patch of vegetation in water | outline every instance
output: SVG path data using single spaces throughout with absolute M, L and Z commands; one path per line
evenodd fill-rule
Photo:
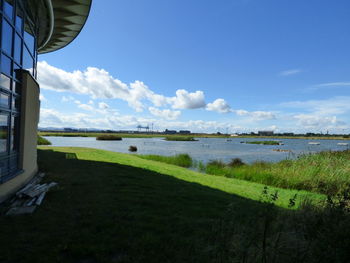
M 187 136 L 166 136 L 165 139 L 167 141 L 199 141 L 194 138 L 195 137 Z
M 281 143 L 277 141 L 245 141 L 246 144 L 255 144 L 270 145 L 280 145 Z
M 99 135 L 101 136 L 97 136 L 96 139 L 97 140 L 118 140 L 118 141 L 122 140 L 122 137 L 115 135 Z
M 48 140 L 47 139 L 42 137 L 43 136 L 38 135 L 37 138 L 37 145 L 51 145 L 52 143 Z

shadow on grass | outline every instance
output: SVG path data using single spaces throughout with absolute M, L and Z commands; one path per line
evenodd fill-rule
M 80 160 L 73 155 L 47 150 L 39 150 L 39 165 L 41 170 L 47 173 L 46 180 L 58 182 L 59 186 L 49 192 L 44 202 L 34 214 L 15 217 L 0 217 L 0 262 L 223 262 L 230 261 L 239 255 L 229 255 L 223 250 L 231 240 L 227 239 L 227 230 L 232 230 L 232 227 L 225 228 L 221 224 L 233 224 L 245 228 L 251 228 L 253 220 L 259 220 L 258 214 L 271 208 L 261 203 L 193 183 L 188 182 L 147 170 L 118 164 Z M 222 220 L 227 216 L 228 208 L 235 222 Z

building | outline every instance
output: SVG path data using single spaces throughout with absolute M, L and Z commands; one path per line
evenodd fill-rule
M 270 136 L 274 135 L 274 131 L 258 131 L 258 135 L 261 136 Z
M 164 132 L 164 134 L 177 134 L 177 131 L 175 130 L 170 130 L 166 129 Z
M 181 130 L 180 129 L 179 134 L 191 134 L 191 131 L 187 130 Z
M 0 202 L 28 182 L 37 172 L 37 126 L 39 119 L 39 110 L 40 106 L 39 95 L 39 85 L 36 80 L 36 67 L 38 55 L 57 50 L 66 46 L 79 34 L 85 23 L 89 13 L 92 0 L 0 0 L 0 136 Z

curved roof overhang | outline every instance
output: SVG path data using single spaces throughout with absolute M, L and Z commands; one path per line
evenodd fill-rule
M 86 21 L 90 11 L 92 0 L 41 0 L 40 11 L 39 10 L 40 15 L 38 39 L 38 53 L 41 54 L 55 51 L 64 47 L 73 41 L 81 31 Z

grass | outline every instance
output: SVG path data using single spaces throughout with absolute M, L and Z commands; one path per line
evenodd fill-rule
M 255 144 L 270 145 L 280 145 L 280 142 L 276 141 L 247 141 L 244 143 L 249 144 Z
M 250 165 L 241 165 L 237 167 L 231 167 L 222 163 L 210 163 L 204 167 L 205 172 L 209 174 L 218 175 L 250 181 L 283 188 L 305 190 L 330 195 L 334 195 L 341 191 L 350 185 L 350 150 L 343 151 L 327 151 L 314 154 L 301 155 L 297 160 L 284 160 L 277 163 L 257 162 Z
M 169 164 L 177 165 L 177 166 L 189 168 L 190 167 L 193 165 L 193 161 L 191 157 L 187 154 L 178 154 L 174 156 L 170 156 L 150 155 L 138 155 L 138 157 L 149 160 L 152 160 Z
M 166 135 L 165 140 L 170 141 L 197 141 L 197 140 L 193 138 L 195 137 L 188 136 L 167 136 Z
M 34 214 L 12 217 L 0 217 L 0 262 L 164 262 L 234 262 L 229 249 L 232 243 L 221 233 L 232 234 L 231 227 L 237 230 L 244 230 L 248 228 L 257 233 L 253 227 L 265 221 L 259 216 L 266 211 L 270 216 L 272 207 L 266 210 L 266 205 L 260 201 L 264 185 L 228 178 L 201 174 L 181 167 L 143 159 L 138 156 L 93 149 L 79 148 L 48 147 L 42 146 L 38 152 L 40 170 L 46 173 L 45 182 L 56 181 L 59 185 L 48 193 L 43 203 Z M 297 206 L 303 198 L 308 197 L 315 201 L 323 200 L 324 196 L 306 192 L 281 189 L 270 187 L 271 194 L 278 190 L 277 210 L 283 212 L 282 208 L 287 208 L 291 198 L 297 193 Z M 235 214 L 227 216 L 228 211 Z
M 115 135 L 100 135 L 96 137 L 96 140 L 122 140 L 122 137 Z
M 37 145 L 51 145 L 52 143 L 48 140 L 39 135 L 37 137 Z

